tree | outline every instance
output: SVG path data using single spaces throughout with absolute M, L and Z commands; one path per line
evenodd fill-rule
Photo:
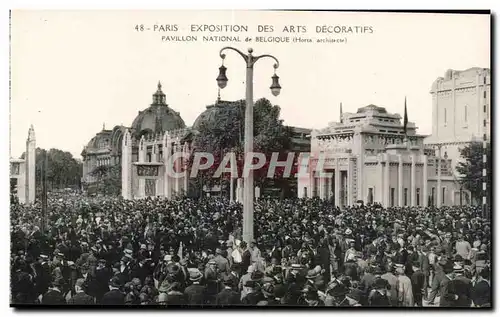
M 75 159 L 71 153 L 56 149 L 53 148 L 48 151 L 37 147 L 36 151 L 35 174 L 36 188 L 39 189 L 42 187 L 42 171 L 45 165 L 45 159 L 47 156 L 47 180 L 49 189 L 61 189 L 70 187 L 75 188 L 79 188 L 82 175 L 82 163 Z M 25 159 L 25 153 L 22 153 L 21 159 Z
M 244 126 L 245 100 L 220 104 L 216 115 L 210 120 L 205 120 L 197 127 L 198 133 L 193 137 L 194 150 L 188 165 L 189 169 L 192 165 L 195 152 L 208 152 L 214 156 L 214 164 L 207 170 L 199 172 L 197 182 L 199 186 L 205 185 L 210 186 L 219 185 L 223 188 L 230 176 L 228 172 L 220 179 L 214 179 L 213 175 L 228 152 L 236 153 L 239 176 L 242 172 L 244 163 Z M 279 106 L 272 105 L 269 100 L 263 98 L 256 101 L 254 107 L 254 152 L 259 152 L 264 154 L 266 158 L 266 164 L 260 169 L 254 172 L 255 184 L 263 187 L 271 183 L 280 186 L 286 183 L 281 179 L 276 178 L 272 181 L 266 177 L 272 152 L 279 152 L 278 160 L 285 160 L 291 147 L 291 129 L 285 126 L 280 118 L 280 110 Z M 285 168 L 277 168 L 274 176 L 280 176 Z
M 116 165 L 111 166 L 107 165 L 101 165 L 95 167 L 90 173 L 90 175 L 96 178 L 96 182 L 94 184 L 96 192 L 102 193 L 106 195 L 111 195 L 115 196 L 121 194 L 121 170 L 120 166 Z
M 483 193 L 483 146 L 482 142 L 473 142 L 460 150 L 462 161 L 458 162 L 456 169 L 460 176 L 460 184 L 465 188 L 470 191 L 472 197 L 477 201 L 482 201 Z M 488 206 L 490 199 L 490 193 L 492 177 L 491 146 L 489 142 L 486 149 L 487 159 L 487 194 Z

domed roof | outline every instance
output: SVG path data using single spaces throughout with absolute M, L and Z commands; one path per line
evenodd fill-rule
M 161 133 L 168 131 L 185 128 L 186 126 L 179 113 L 170 108 L 166 103 L 166 97 L 161 88 L 161 83 L 158 83 L 158 90 L 153 95 L 153 103 L 146 109 L 140 112 L 133 122 L 131 126 L 133 133 L 137 138 L 145 134 L 154 133 Z
M 202 125 L 216 126 L 218 120 L 223 120 L 229 117 L 235 117 L 239 115 L 240 111 L 244 111 L 244 108 L 242 107 L 243 101 L 226 101 L 218 100 L 214 105 L 208 105 L 205 111 L 200 114 L 194 122 L 192 128 L 195 130 L 199 130 Z
M 384 107 L 380 107 L 372 104 L 369 105 L 364 107 L 358 108 L 357 114 L 358 113 L 364 113 L 370 111 L 372 111 L 384 114 L 388 112 L 386 110 Z

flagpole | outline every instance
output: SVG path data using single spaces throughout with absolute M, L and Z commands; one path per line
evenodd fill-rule
M 403 128 L 404 130 L 404 142 L 406 146 L 407 150 L 410 150 L 410 146 L 409 146 L 407 130 L 408 121 L 407 106 L 406 97 L 405 95 L 404 110 Z

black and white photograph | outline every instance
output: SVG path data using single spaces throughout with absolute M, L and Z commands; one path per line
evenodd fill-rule
M 125 308 L 133 306 L 188 310 L 195 308 L 294 308 L 443 310 L 457 308 L 470 311 L 492 309 L 493 234 L 492 181 L 491 13 L 487 10 L 462 12 L 402 12 L 249 10 L 59 10 L 17 9 L 10 11 L 9 191 L 10 195 L 10 308 Z

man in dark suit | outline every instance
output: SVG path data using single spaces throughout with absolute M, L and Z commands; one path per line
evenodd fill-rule
M 203 278 L 203 274 L 197 269 L 190 269 L 189 278 L 192 283 L 191 285 L 187 287 L 184 291 L 186 298 L 187 305 L 201 305 L 205 304 L 205 293 L 206 289 L 205 286 L 200 284 L 201 279 Z
M 50 267 L 48 261 L 48 256 L 44 255 L 40 255 L 39 260 L 35 267 L 36 277 L 35 276 L 36 293 L 39 294 L 45 294 L 48 290 L 51 278 L 51 277 Z
M 124 305 L 125 303 L 125 296 L 120 290 L 121 285 L 120 280 L 118 277 L 113 277 L 109 284 L 109 289 L 111 290 L 104 294 L 104 295 L 101 302 L 102 305 Z
M 471 290 L 472 286 L 469 280 L 464 278 L 460 275 L 463 273 L 463 267 L 456 265 L 454 269 L 456 275 L 455 278 L 449 281 L 444 290 L 443 295 L 441 298 L 440 305 L 442 307 L 471 307 Z
M 80 278 L 76 281 L 75 286 L 75 290 L 76 294 L 71 298 L 68 300 L 68 304 L 73 305 L 94 305 L 95 301 L 93 297 L 85 293 L 84 289 L 83 288 L 85 281 L 85 280 Z
M 374 282 L 373 285 L 373 289 L 370 293 L 369 297 L 368 298 L 369 306 L 376 307 L 389 307 L 391 306 L 389 297 L 387 294 L 387 290 L 389 286 L 387 280 L 381 278 L 377 278 Z
M 425 299 L 427 299 L 427 286 L 429 282 L 430 270 L 430 264 L 428 254 L 429 250 L 428 247 L 424 247 L 418 252 L 419 254 L 419 259 L 418 257 L 419 267 L 420 269 L 424 275 L 425 279 L 424 296 Z
M 471 298 L 473 302 L 476 307 L 491 307 L 491 294 L 490 277 L 490 273 L 489 268 L 485 268 L 479 273 L 478 278 L 475 282 L 471 292 Z
M 420 268 L 420 262 L 417 261 L 412 264 L 412 269 L 413 273 L 410 278 L 412 286 L 412 294 L 413 292 L 414 302 L 416 303 L 418 307 L 422 307 L 423 305 L 423 296 L 425 292 L 426 287 L 424 274 Z
M 59 280 L 56 280 L 51 283 L 52 287 L 43 295 L 41 302 L 42 305 L 62 305 L 66 304 L 63 294 L 61 290 L 62 286 Z
M 224 288 L 216 297 L 216 305 L 219 306 L 225 306 L 236 305 L 240 303 L 239 299 L 240 295 L 235 291 L 234 290 L 234 280 L 231 276 L 227 275 L 224 278 L 223 282 Z

